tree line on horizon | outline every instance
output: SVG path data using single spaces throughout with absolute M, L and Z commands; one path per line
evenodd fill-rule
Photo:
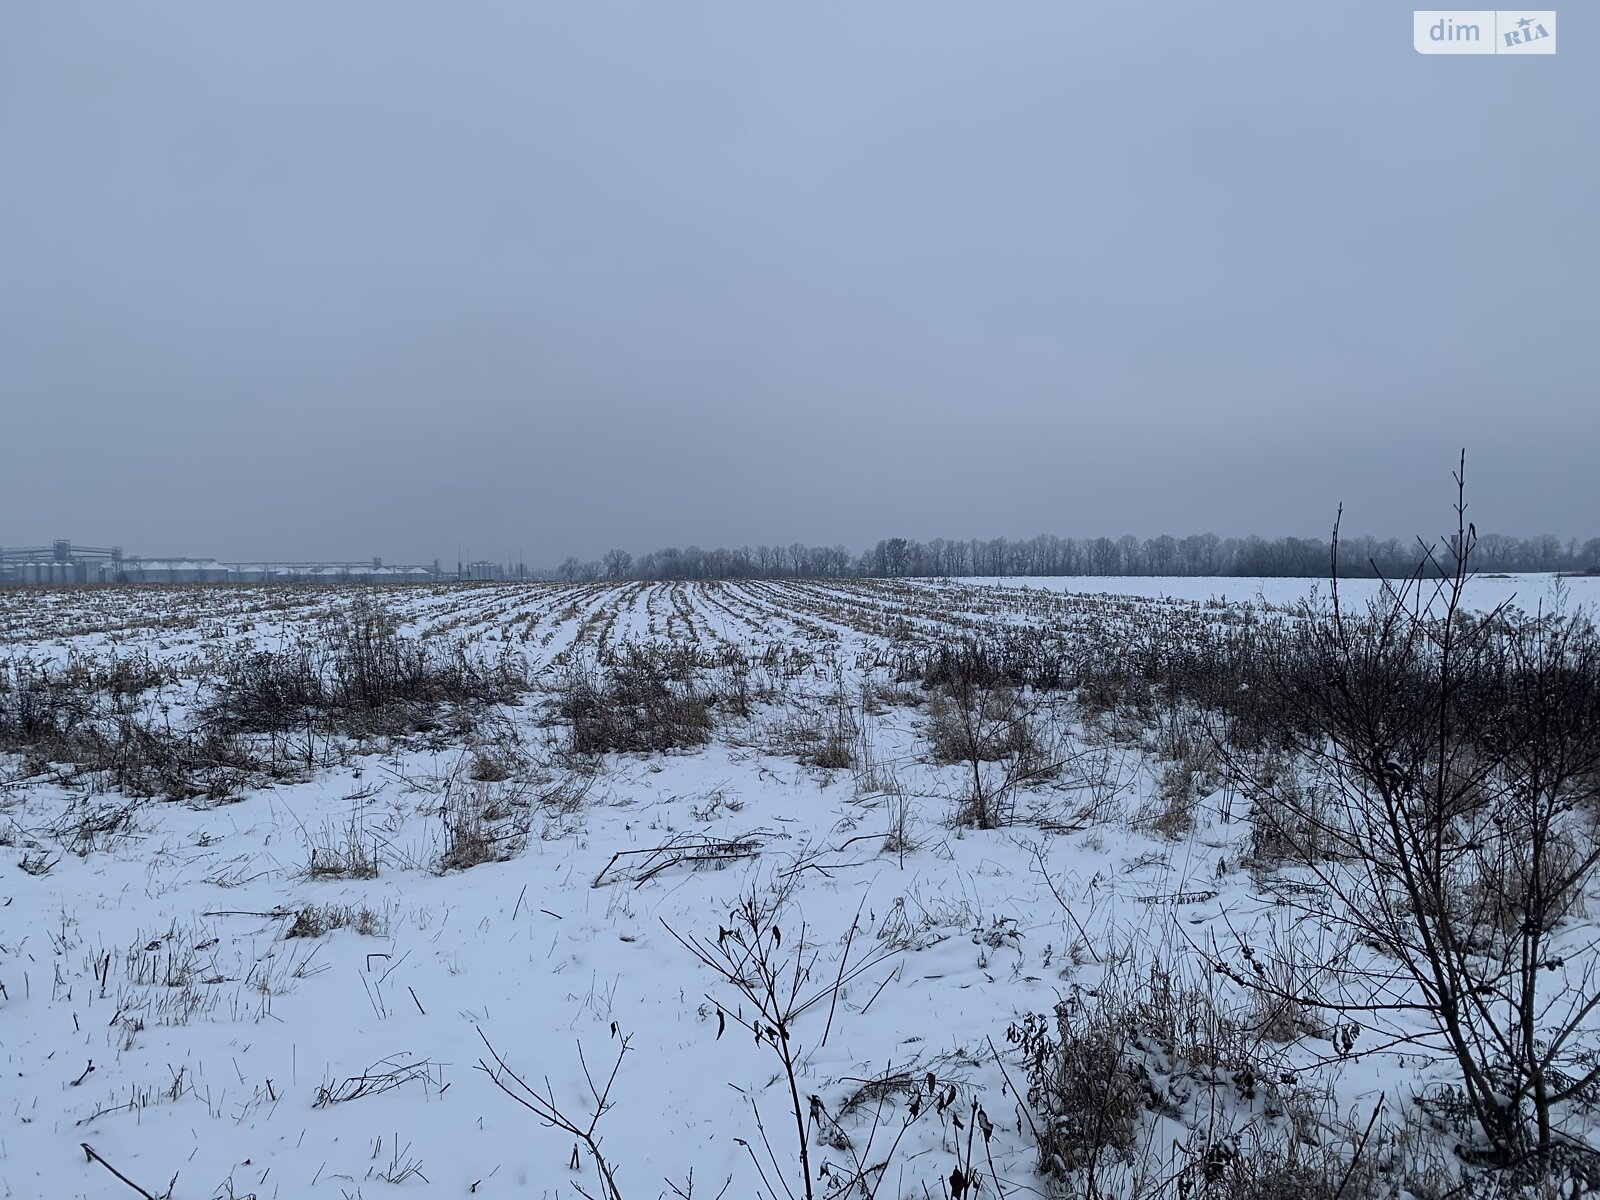
M 843 546 L 769 545 L 735 548 L 667 547 L 636 557 L 618 548 L 591 562 L 570 557 L 544 577 L 576 582 L 587 581 L 815 578 L 918 578 L 1009 576 L 1068 576 L 1325 577 L 1330 569 L 1330 547 L 1327 539 L 1303 538 L 1223 537 L 1208 533 L 1185 536 L 1072 538 L 1043 534 L 1027 539 L 884 539 L 857 555 Z M 1473 568 L 1484 573 L 1534 571 L 1600 572 L 1600 537 L 1564 542 L 1550 534 L 1527 538 L 1485 533 L 1473 548 Z M 1350 578 L 1406 575 L 1424 561 L 1427 552 L 1420 542 L 1342 535 L 1339 574 Z

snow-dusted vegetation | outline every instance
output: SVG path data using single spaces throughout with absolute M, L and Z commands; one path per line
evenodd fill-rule
M 1596 1176 L 1589 1138 L 1600 1052 L 1593 866 L 1600 855 L 1600 665 L 1581 590 L 1528 579 L 1422 586 L 1389 602 L 1375 585 L 1312 601 L 1227 580 L 1230 600 L 1036 586 L 917 581 L 457 585 L 415 588 L 123 588 L 0 592 L 0 1098 L 0 1195 L 206 1198 L 428 1195 L 584 1195 L 602 1200 L 1063 1195 L 1317 1198 L 1575 1195 Z

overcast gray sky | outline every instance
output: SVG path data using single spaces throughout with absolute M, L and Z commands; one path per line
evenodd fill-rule
M 64 537 L 142 552 L 253 556 L 515 557 L 538 562 L 667 544 L 868 543 L 882 536 L 1324 533 L 1341 499 L 1352 530 L 1401 536 L 1444 527 L 1454 455 L 1466 444 L 1479 530 L 1600 534 L 1600 237 L 1599 24 L 1592 5 L 1563 8 L 1555 58 L 1419 57 L 1411 46 L 1411 10 L 1390 2 L 1070 5 L 1057 0 L 139 0 L 0 0 L 0 545 Z

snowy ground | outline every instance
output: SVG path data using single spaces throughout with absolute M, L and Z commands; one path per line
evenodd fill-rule
M 472 780 L 484 732 L 338 750 L 322 745 L 310 778 L 254 788 L 225 804 L 144 802 L 126 831 L 79 855 L 51 835 L 58 814 L 90 799 L 95 780 L 0 770 L 0 1197 L 133 1196 L 107 1165 L 153 1195 L 189 1198 L 598 1194 L 592 1165 L 567 1137 L 509 1100 L 479 1068 L 487 1045 L 576 1116 L 592 1108 L 581 1063 L 602 1077 L 630 1039 L 600 1132 L 628 1200 L 651 1200 L 692 1184 L 706 1198 L 760 1194 L 759 1163 L 794 1174 L 789 1098 L 772 1048 L 718 1015 L 749 1011 L 678 939 L 715 942 L 744 894 L 771 903 L 786 954 L 817 954 L 810 978 L 822 990 L 845 957 L 877 963 L 796 1021 L 802 1082 L 863 1146 L 878 1105 L 846 1103 L 872 1078 L 899 1071 L 958 1085 L 959 1101 L 914 1123 L 894 1155 L 884 1196 L 945 1195 L 966 1136 L 951 1121 L 977 1099 L 995 1126 L 992 1173 L 1005 1188 L 1038 1189 L 1026 1119 L 996 1058 L 1009 1022 L 1104 980 L 1103 960 L 1132 946 L 1174 952 L 1278 916 L 1272 893 L 1236 865 L 1242 828 L 1224 791 L 1203 797 L 1193 829 L 1176 841 L 1140 824 L 1162 772 L 1144 745 L 1080 727 L 1071 768 L 1021 797 L 1016 822 L 990 832 L 953 827 L 963 769 L 931 764 L 922 707 L 869 697 L 892 692 L 895 654 L 995 622 L 1093 630 L 1106 620 L 1138 627 L 1217 595 L 1284 604 L 1304 587 L 1295 581 L 1077 580 L 956 584 L 801 584 L 439 587 L 383 593 L 412 636 L 524 656 L 545 683 L 602 648 L 647 638 L 742 654 L 751 667 L 758 702 L 748 718 L 720 718 L 713 743 L 696 751 L 610 757 L 593 772 L 558 753 L 565 731 L 540 692 L 498 712 L 491 736 L 522 755 L 508 779 Z M 1 598 L 6 657 L 145 656 L 173 667 L 173 679 L 140 703 L 180 717 L 223 655 L 310 637 L 320 615 L 363 592 L 237 588 L 14 591 Z M 440 871 L 444 806 L 467 793 L 530 811 L 529 837 L 510 860 Z M 1380 1056 L 1326 1074 L 1332 1110 L 1365 1119 L 1383 1086 L 1414 1086 L 1417 1075 Z M 794 726 L 829 722 L 842 696 L 849 706 L 851 767 L 806 766 Z M 375 878 L 311 877 L 312 852 L 373 847 Z M 340 913 L 355 926 L 289 937 L 307 910 Z M 710 865 L 682 853 L 696 838 L 738 847 L 738 855 Z M 1485 581 L 1529 601 L 1549 586 L 1542 580 Z M 897 1093 L 885 1127 L 897 1131 L 908 1101 Z M 814 1153 L 844 1162 L 851 1153 L 814 1139 Z M 24 871 L 18 861 L 42 852 L 48 869 Z M 779 1166 L 766 1159 L 757 1109 Z
M 1079 594 L 1103 593 L 1130 596 L 1260 603 L 1283 607 L 1315 596 L 1327 600 L 1330 585 L 1327 579 L 1278 578 L 1144 577 L 1064 577 L 1060 578 L 1001 578 L 975 579 L 969 582 L 1006 587 L 1037 588 Z M 1473 580 L 1470 595 L 1474 606 L 1486 608 L 1509 602 L 1531 612 L 1556 602 L 1560 591 L 1565 591 L 1568 604 L 1592 606 L 1600 601 L 1600 576 L 1560 576 L 1548 573 L 1518 573 L 1510 574 L 1481 574 Z M 1346 603 L 1363 603 L 1381 592 L 1382 582 L 1370 579 L 1348 579 L 1340 582 L 1341 599 Z

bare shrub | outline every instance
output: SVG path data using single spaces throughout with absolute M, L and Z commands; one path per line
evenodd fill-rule
M 892 945 L 855 950 L 860 921 L 852 922 L 832 970 L 823 965 L 823 951 L 802 919 L 791 925 L 787 938 L 783 931 L 786 907 L 784 894 L 762 895 L 752 884 L 728 915 L 729 927 L 719 926 L 715 939 L 668 930 L 702 965 L 710 969 L 738 1002 L 728 1006 L 708 996 L 715 1008 L 719 1039 L 732 1022 L 772 1050 L 786 1085 L 788 1114 L 793 1123 L 800 1187 L 783 1182 L 786 1194 L 814 1200 L 820 1181 L 825 1185 L 831 1172 L 814 1160 L 809 1131 L 814 1124 L 822 1134 L 844 1132 L 818 1096 L 802 1099 L 801 1079 L 810 1050 L 825 1046 L 845 987 L 898 952 Z M 802 1042 L 799 1022 L 808 1012 L 824 1022 L 815 1042 Z M 871 1200 L 875 1189 L 865 1185 L 871 1168 L 858 1162 L 848 1192 L 860 1185 L 862 1195 Z M 759 1109 L 752 1098 L 756 1122 L 766 1140 Z M 782 1172 L 768 1147 L 774 1170 Z M 823 1143 L 841 1148 L 838 1138 Z M 749 1151 L 759 1170 L 762 1163 Z
M 872 684 L 869 694 L 873 704 L 891 707 L 920 707 L 924 702 L 927 696 L 919 689 L 898 684 L 882 682 Z
M 852 705 L 841 689 L 835 692 L 823 707 L 814 707 L 809 698 L 792 707 L 771 729 L 773 741 L 780 752 L 791 755 L 802 763 L 827 770 L 854 770 L 861 761 L 862 731 Z
M 88 671 L 47 663 L 15 660 L 0 664 L 0 748 L 25 753 L 32 747 L 64 738 L 78 725 L 89 721 L 101 711 L 92 677 Z
M 990 830 L 1010 823 L 1019 790 L 1057 775 L 1065 762 L 1058 730 L 1051 728 L 1048 739 L 1039 719 L 1039 706 L 1028 704 L 1021 693 L 1008 684 L 991 684 L 978 675 L 967 677 L 957 675 L 947 679 L 929 695 L 927 733 L 934 760 L 944 765 L 960 764 L 966 768 L 966 793 L 958 804 L 954 823 Z
M 1353 1145 L 1325 1135 L 1323 1131 L 1249 1127 L 1200 1141 L 1196 1147 L 1186 1147 L 1187 1159 L 1175 1176 L 1177 1194 L 1187 1200 L 1399 1200 L 1400 1180 L 1385 1175 L 1357 1130 Z
M 239 796 L 250 778 L 262 769 L 259 760 L 243 742 L 218 730 L 174 731 L 125 718 L 118 722 L 116 741 L 110 746 L 110 759 L 101 769 L 107 770 L 118 789 L 135 796 L 156 796 L 174 800 L 204 799 L 216 803 Z
M 595 1168 L 598 1181 L 596 1200 L 623 1200 L 623 1194 L 617 1182 L 617 1167 L 603 1154 L 598 1125 L 617 1103 L 612 1097 L 623 1060 L 630 1048 L 630 1039 L 613 1023 L 613 1037 L 618 1041 L 618 1051 L 610 1072 L 600 1080 L 591 1073 L 580 1042 L 578 1054 L 592 1102 L 592 1111 L 584 1115 L 569 1111 L 557 1098 L 547 1080 L 542 1090 L 532 1085 L 507 1063 L 480 1028 L 479 1035 L 489 1055 L 489 1060 L 480 1059 L 477 1065 L 505 1095 L 532 1113 L 541 1125 L 556 1129 L 574 1139 L 572 1165 L 576 1168 L 578 1142 L 584 1146 Z M 591 1195 L 579 1187 L 580 1195 Z
M 881 846 L 881 852 L 902 857 L 918 848 L 913 832 L 913 813 L 911 799 L 896 777 L 891 776 L 883 785 L 889 820 L 889 827 Z
M 206 719 L 219 726 L 247 733 L 284 734 L 304 727 L 327 707 L 327 697 L 319 663 L 308 647 L 279 652 L 261 651 L 239 655 L 229 660 L 205 710 Z
M 842 770 L 851 769 L 857 764 L 853 744 L 854 730 L 836 724 L 830 726 L 817 749 L 809 760 L 815 766 L 830 770 Z
M 525 789 L 494 784 L 473 783 L 463 787 L 451 786 L 439 810 L 443 826 L 443 845 L 438 863 L 439 871 L 463 870 L 485 863 L 510 861 L 526 848 L 531 828 L 531 805 Z
M 1121 1159 L 1131 1154 L 1144 1101 L 1147 1073 L 1129 1057 L 1128 1031 L 1106 1009 L 1088 1009 L 1062 1002 L 1055 1008 L 1054 1027 L 1040 1014 L 1029 1014 L 1007 1029 L 1007 1040 L 1020 1051 L 1028 1084 L 1026 1098 L 1037 1117 L 1038 1170 L 1045 1175 L 1064 1176 L 1098 1163 L 1105 1152 Z
M 378 937 L 386 936 L 389 928 L 388 914 L 378 912 L 365 905 L 313 904 L 300 909 L 283 936 L 287 938 L 317 938 L 339 929 L 349 929 L 360 935 Z
M 1241 784 L 1254 802 L 1288 814 L 1270 827 L 1317 881 L 1314 894 L 1288 898 L 1363 952 L 1346 956 L 1316 990 L 1297 990 L 1294 998 L 1414 1050 L 1440 1052 L 1456 1071 L 1461 1101 L 1476 1131 L 1467 1153 L 1502 1168 L 1535 1160 L 1559 1174 L 1563 1148 L 1583 1128 L 1600 1082 L 1600 1048 L 1591 1017 L 1600 1006 L 1600 947 L 1571 937 L 1564 924 L 1582 902 L 1600 859 L 1595 770 L 1600 761 L 1600 634 L 1582 613 L 1471 612 L 1464 604 L 1476 534 L 1467 523 L 1458 475 L 1457 530 L 1447 543 L 1360 613 L 1342 607 L 1335 578 L 1331 611 L 1302 613 L 1313 670 L 1282 675 L 1263 689 L 1286 713 L 1295 756 L 1310 775 L 1307 787 L 1254 774 L 1245 760 L 1235 760 Z M 1217 964 L 1247 986 L 1269 991 L 1279 986 L 1256 971 Z
M 656 647 L 629 646 L 606 668 L 576 667 L 569 672 L 562 688 L 559 711 L 571 724 L 570 744 L 573 753 L 588 755 L 612 752 L 655 753 L 703 745 L 711 737 L 713 696 L 697 689 L 681 670 L 674 672 Z
M 1311 865 L 1326 856 L 1328 848 L 1320 832 L 1322 817 L 1314 790 L 1317 784 L 1303 779 L 1295 763 L 1282 754 L 1266 754 L 1252 763 L 1249 771 L 1258 784 L 1250 788 L 1249 833 L 1245 854 L 1251 866 L 1268 869 L 1287 863 Z
M 372 604 L 360 603 L 344 614 L 328 619 L 315 643 L 278 652 L 260 651 L 228 660 L 204 712 L 215 726 L 238 732 L 284 734 L 316 725 L 353 736 L 391 735 L 433 728 L 438 710 L 449 705 L 463 712 L 489 704 L 515 702 L 528 685 L 524 664 L 507 653 L 489 662 L 469 656 L 464 645 L 445 646 L 400 635 L 397 618 Z
M 308 834 L 306 875 L 313 879 L 372 879 L 380 875 L 381 855 L 378 840 L 366 831 L 358 810 L 339 828 L 327 822 L 316 834 Z
M 1154 756 L 1163 763 L 1152 800 L 1135 822 L 1169 839 L 1178 840 L 1192 829 L 1201 799 L 1223 783 L 1220 758 L 1211 732 L 1191 706 L 1174 697 L 1152 713 L 1153 731 L 1144 737 Z
M 526 760 L 508 748 L 495 746 L 479 746 L 472 753 L 469 776 L 472 780 L 482 782 L 504 782 L 526 768 Z
M 1162 770 L 1152 802 L 1140 815 L 1136 823 L 1172 840 L 1180 839 L 1192 829 L 1200 798 L 1196 782 L 1196 768 L 1190 760 L 1168 763 Z
M 949 690 L 936 690 L 930 696 L 927 735 L 935 762 L 945 765 L 961 763 L 1002 761 L 1009 756 L 1027 752 L 1032 743 L 1026 712 L 1016 691 L 1009 688 L 962 687 Z
M 1060 638 L 1044 630 L 1008 630 L 982 638 L 970 638 L 957 644 L 943 644 L 907 655 L 899 663 L 897 675 L 900 680 L 920 679 L 925 689 L 944 687 L 963 691 L 974 687 L 1049 690 L 1059 690 L 1071 685 L 1077 657 Z
M 70 764 L 75 779 L 86 779 L 94 790 L 119 791 L 130 796 L 174 800 L 205 799 L 216 802 L 236 796 L 260 765 L 243 744 L 218 732 L 191 733 L 155 725 L 129 714 L 76 726 L 58 736 L 31 745 L 25 758 L 40 771 L 55 763 Z
M 97 791 L 120 791 L 132 797 L 219 801 L 235 796 L 260 765 L 247 746 L 220 730 L 174 728 L 167 719 L 169 710 L 151 699 L 135 702 L 134 697 L 170 677 L 138 659 L 79 659 L 64 664 L 15 661 L 0 665 L 0 749 L 21 755 L 29 774 L 60 773 Z
M 141 806 L 137 801 L 96 801 L 89 798 L 79 798 L 69 802 L 50 827 L 50 833 L 71 852 L 83 857 L 94 851 L 107 849 L 120 839 L 133 833 L 137 814 Z
M 1292 1090 L 1272 1051 L 1250 1027 L 1249 1013 L 1226 1010 L 1208 984 L 1187 981 L 1157 961 L 1137 976 L 1119 959 L 1093 991 L 1075 988 L 1055 1006 L 1054 1015 L 1030 1014 L 1007 1028 L 1007 1040 L 1020 1053 L 1038 1148 L 1038 1171 L 1052 1177 L 1078 1179 L 1096 1196 L 1107 1173 L 1120 1177 L 1131 1195 L 1139 1193 L 1126 1173 L 1135 1161 L 1148 1153 L 1158 1117 L 1215 1130 L 1231 1124 L 1267 1126 L 1293 1120 Z

